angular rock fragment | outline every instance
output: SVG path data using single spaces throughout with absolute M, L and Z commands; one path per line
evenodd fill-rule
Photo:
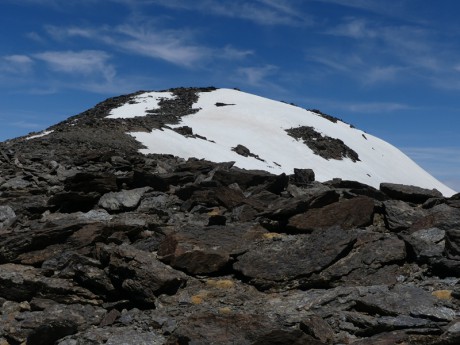
M 156 300 L 157 296 L 164 293 L 169 294 L 173 294 L 186 282 L 186 276 L 157 260 L 156 256 L 150 253 L 139 250 L 131 246 L 126 245 L 113 248 L 107 246 L 101 248 L 104 253 L 109 256 L 108 275 L 115 282 L 117 287 L 122 289 L 126 293 L 126 297 L 137 303 L 141 303 L 147 306 L 152 306 Z
M 333 227 L 339 227 L 343 229 L 348 229 L 368 226 L 372 224 L 374 212 L 374 202 L 371 198 L 365 197 L 357 197 L 352 199 L 340 201 L 318 209 L 311 209 L 304 213 L 294 216 L 290 218 L 287 226 L 294 231 L 299 232 L 310 232 L 316 229 L 327 229 Z
M 238 258 L 237 262 L 233 265 L 234 269 L 246 277 L 261 290 L 278 286 L 282 287 L 301 285 L 307 286 L 316 282 L 312 279 L 308 278 L 314 273 L 319 273 L 348 253 L 352 248 L 355 241 L 355 237 L 339 228 L 331 228 L 327 230 L 318 230 L 309 235 L 286 236 L 277 241 L 267 240 L 259 243 Z M 295 280 L 299 282 L 291 282 Z
M 431 190 L 415 186 L 411 186 L 399 184 L 389 183 L 380 183 L 380 190 L 386 194 L 390 197 L 395 199 L 415 203 L 422 204 L 430 198 L 436 198 L 443 197 L 441 193 L 435 189 Z
M 13 209 L 9 206 L 0 206 L 0 230 L 1 230 L 8 227 L 13 224 L 16 219 L 16 215 Z
M 20 301 L 29 300 L 33 297 L 45 298 L 54 300 L 60 303 L 70 304 L 77 303 L 90 304 L 97 305 L 101 302 L 96 295 L 85 289 L 80 287 L 71 280 L 43 276 L 43 270 L 28 266 L 13 264 L 12 263 L 0 265 L 0 297 L 15 301 Z
M 409 228 L 411 225 L 428 214 L 428 211 L 419 207 L 414 207 L 403 201 L 397 200 L 391 200 L 383 202 L 385 211 L 385 219 L 389 229 L 394 231 L 398 231 Z
M 124 210 L 131 210 L 136 208 L 139 204 L 142 196 L 151 188 L 147 187 L 128 190 L 123 190 L 119 192 L 110 192 L 102 196 L 99 201 L 99 206 L 109 211 L 114 212 L 118 212 Z
M 248 248 L 251 242 L 257 238 L 261 238 L 265 230 L 249 225 L 240 224 L 240 225 L 197 227 L 190 226 L 167 236 L 160 246 L 158 252 L 160 259 L 173 267 L 194 275 L 200 274 L 216 274 L 225 269 L 233 261 L 231 256 L 242 252 Z

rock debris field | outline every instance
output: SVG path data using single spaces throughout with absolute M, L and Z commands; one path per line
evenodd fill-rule
M 319 183 L 310 169 L 297 169 L 290 175 L 235 168 L 232 163 L 217 163 L 195 159 L 184 160 L 170 155 L 138 154 L 138 143 L 117 129 L 101 125 L 104 120 L 95 116 L 86 125 L 68 126 L 68 122 L 56 126 L 52 134 L 27 140 L 17 139 L 0 144 L 0 345 L 47 344 L 70 345 L 117 344 L 383 344 L 460 344 L 460 194 L 445 199 L 438 191 L 383 182 L 378 189 L 357 182 L 337 179 Z M 124 131 L 139 124 L 118 121 Z M 81 120 L 104 109 L 104 103 Z

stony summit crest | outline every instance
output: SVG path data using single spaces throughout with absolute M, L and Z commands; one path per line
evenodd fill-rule
M 398 161 L 403 168 L 412 163 L 390 145 L 335 118 L 233 90 L 209 88 L 182 88 L 153 92 L 139 92 L 107 100 L 40 133 L 0 143 L 0 344 L 238 344 L 456 344 L 460 342 L 460 197 L 417 167 L 410 170 L 419 187 L 400 182 L 407 175 L 381 169 L 374 161 Z M 279 144 L 289 145 L 290 151 L 282 155 Z

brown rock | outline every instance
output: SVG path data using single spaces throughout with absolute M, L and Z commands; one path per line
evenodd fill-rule
M 326 229 L 337 226 L 343 229 L 348 229 L 368 226 L 372 224 L 374 212 L 374 201 L 367 197 L 358 197 L 353 199 L 344 200 L 331 204 L 319 209 L 311 209 L 304 213 L 294 216 L 288 220 L 288 228 L 296 232 L 310 232 L 316 229 Z
M 196 227 L 190 226 L 172 234 L 168 235 L 160 246 L 158 253 L 160 259 L 175 268 L 183 270 L 190 274 L 214 274 L 224 269 L 231 262 L 231 254 L 239 253 L 245 250 L 254 239 L 262 236 L 266 231 L 258 227 L 255 227 L 249 224 L 241 224 L 239 225 Z

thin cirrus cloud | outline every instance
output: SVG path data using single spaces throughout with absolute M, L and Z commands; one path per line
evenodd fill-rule
M 307 55 L 307 60 L 315 62 L 323 67 L 323 73 L 341 73 L 351 78 L 360 80 L 364 84 L 375 84 L 380 82 L 397 81 L 407 81 L 412 82 L 416 80 L 426 82 L 433 87 L 457 89 L 459 85 L 456 75 L 451 75 L 457 71 L 459 49 L 448 42 L 439 42 L 438 33 L 418 25 L 403 25 L 395 26 L 382 24 L 359 18 L 345 18 L 341 23 L 324 31 L 323 34 L 336 37 L 341 40 L 348 40 L 345 48 L 333 48 L 319 45 L 315 49 L 311 49 Z
M 82 51 L 50 51 L 34 54 L 34 58 L 42 61 L 46 63 L 50 69 L 59 72 L 74 74 L 82 74 L 86 76 L 98 75 L 102 75 L 105 80 L 112 80 L 116 74 L 114 67 L 108 63 L 110 55 L 105 52 L 96 50 L 84 50 Z
M 273 65 L 263 65 L 265 66 L 249 67 L 241 67 L 237 69 L 237 75 L 242 78 L 242 81 L 246 84 L 253 86 L 259 86 L 263 84 L 267 84 L 267 78 L 275 73 L 279 68 Z
M 29 56 L 25 55 L 8 55 L 0 58 L 0 71 L 8 73 L 17 74 L 24 74 L 30 72 L 33 64 L 33 60 Z
M 246 20 L 259 25 L 268 26 L 284 25 L 287 26 L 298 26 L 311 25 L 313 20 L 310 16 L 301 13 L 295 5 L 300 1 L 296 0 L 280 0 L 276 1 L 272 0 L 239 0 L 223 2 L 224 1 L 202 0 L 193 1 L 185 0 L 143 0 L 139 1 L 125 0 L 112 0 L 127 5 L 136 6 L 155 5 L 177 10 L 194 11 L 211 15 Z
M 125 24 L 113 27 L 107 26 L 96 28 L 73 27 L 67 28 L 61 28 L 53 26 L 47 26 L 46 31 L 54 38 L 58 40 L 63 40 L 75 37 L 81 37 L 90 40 L 100 42 L 112 48 L 131 54 L 162 60 L 172 64 L 188 68 L 197 68 L 201 67 L 203 62 L 214 59 L 237 60 L 243 59 L 253 54 L 253 50 L 241 50 L 227 44 L 224 48 L 211 48 L 194 42 L 194 33 L 186 30 L 172 29 L 160 29 L 147 25 L 140 24 L 136 25 Z

